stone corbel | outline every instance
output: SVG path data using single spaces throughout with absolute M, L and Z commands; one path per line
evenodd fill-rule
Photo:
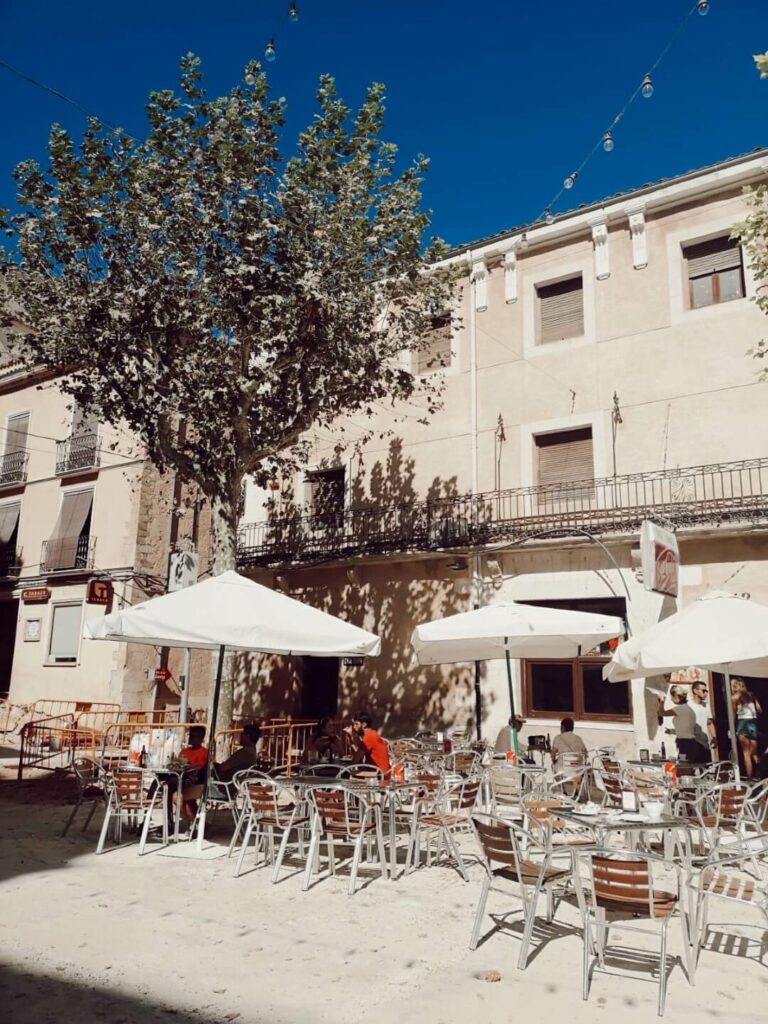
M 607 221 L 604 217 L 589 220 L 591 227 L 595 258 L 595 272 L 597 280 L 604 280 L 610 277 Z
M 487 309 L 487 266 L 484 259 L 479 259 L 472 262 L 471 280 L 474 286 L 474 293 L 475 309 L 479 312 Z
M 504 262 L 505 303 L 510 304 L 516 302 L 518 297 L 517 278 L 517 254 L 514 247 L 508 250 L 504 255 Z
M 648 266 L 647 240 L 644 207 L 628 209 L 629 228 L 632 245 L 633 265 L 635 269 L 643 269 Z

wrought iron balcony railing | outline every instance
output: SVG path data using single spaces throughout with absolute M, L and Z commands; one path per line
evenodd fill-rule
M 239 530 L 238 562 L 241 567 L 274 566 L 334 560 L 363 555 L 477 547 L 498 542 L 511 542 L 538 535 L 558 536 L 636 532 L 646 517 L 677 528 L 732 523 L 768 523 L 768 458 L 634 474 L 548 486 L 511 489 L 382 507 L 354 508 L 330 516 L 326 513 L 275 517 L 263 523 L 245 524 Z
M 98 434 L 92 433 L 70 437 L 56 444 L 56 475 L 63 475 L 90 470 L 98 467 L 100 463 L 100 450 L 98 446 Z
M 26 482 L 27 476 L 27 471 L 28 453 L 25 451 L 17 451 L 0 456 L 0 487 L 7 487 L 21 484 Z
M 15 578 L 20 575 L 22 562 L 22 549 L 18 548 L 0 545 L 0 578 Z
M 54 538 L 43 542 L 41 554 L 41 573 L 48 573 L 60 571 L 87 570 L 93 569 L 96 538 L 89 535 L 81 535 L 77 537 Z

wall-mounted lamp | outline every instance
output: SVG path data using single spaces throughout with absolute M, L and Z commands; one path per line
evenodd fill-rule
M 360 578 L 358 573 L 356 569 L 351 567 L 346 570 L 346 579 L 350 586 L 359 587 L 360 583 Z
M 446 566 L 449 570 L 457 572 L 468 570 L 468 563 L 466 559 L 456 559 L 447 563 Z

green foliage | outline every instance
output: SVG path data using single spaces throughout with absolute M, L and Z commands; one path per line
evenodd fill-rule
M 746 250 L 750 267 L 758 284 L 757 292 L 753 301 L 764 313 L 768 314 L 768 289 L 764 282 L 768 282 L 768 186 L 764 184 L 745 189 L 745 195 L 751 211 L 746 220 L 734 228 L 733 237 L 740 238 Z M 765 359 L 768 354 L 768 343 L 763 339 L 747 352 L 756 358 Z M 768 380 L 768 366 L 762 368 L 760 372 L 761 379 Z
M 285 101 L 272 98 L 259 63 L 248 64 L 243 81 L 226 96 L 206 98 L 197 57 L 182 60 L 180 92 L 152 92 L 148 103 L 149 133 L 142 142 L 90 122 L 78 148 L 61 126 L 52 126 L 47 169 L 29 160 L 15 170 L 21 213 L 5 219 L 16 246 L 4 255 L 3 303 L 17 307 L 31 333 L 23 339 L 31 358 L 63 375 L 65 389 L 109 423 L 125 423 L 139 436 L 158 468 L 172 467 L 200 486 L 222 513 L 222 521 L 232 540 L 243 475 L 265 479 L 282 467 L 299 465 L 307 455 L 303 438 L 310 425 L 330 426 L 340 414 L 370 415 L 372 401 L 407 399 L 424 392 L 429 413 L 439 404 L 439 383 L 413 375 L 401 353 L 417 348 L 433 317 L 450 305 L 454 286 L 450 272 L 427 270 L 442 254 L 441 246 L 421 247 L 430 217 L 421 209 L 421 186 L 428 161 L 422 156 L 397 177 L 395 147 L 382 139 L 384 87 L 374 84 L 355 113 L 338 98 L 332 78 L 321 79 L 316 117 L 300 136 L 294 157 L 284 160 L 279 149 Z
M 766 53 L 754 55 L 754 60 L 761 79 L 765 79 L 768 78 L 768 51 L 764 52 Z

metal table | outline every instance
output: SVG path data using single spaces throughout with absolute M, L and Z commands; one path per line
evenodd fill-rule
M 684 840 L 682 846 L 685 852 L 686 861 L 690 863 L 689 823 L 686 819 L 665 813 L 656 818 L 628 812 L 614 811 L 607 812 L 603 811 L 596 815 L 579 814 L 574 807 L 551 812 L 557 817 L 590 830 L 595 834 L 597 846 L 604 847 L 606 835 L 612 832 L 627 832 L 630 838 L 628 844 L 630 850 L 634 848 L 633 837 L 644 832 L 659 831 L 664 832 L 666 850 L 675 833 L 684 833 Z

